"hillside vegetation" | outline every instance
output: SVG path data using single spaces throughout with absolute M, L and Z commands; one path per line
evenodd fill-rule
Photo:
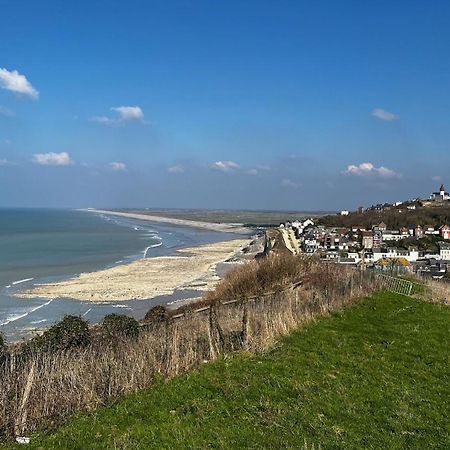
M 115 314 L 107 316 L 99 326 L 90 327 L 82 317 L 70 316 L 46 330 L 43 334 L 21 345 L 6 346 L 0 355 L 0 441 L 56 426 L 75 413 L 92 410 L 123 396 L 149 387 L 160 377 L 168 379 L 197 367 L 205 360 L 215 360 L 222 355 L 238 351 L 260 352 L 270 348 L 276 339 L 316 317 L 339 309 L 379 289 L 379 281 L 371 271 L 362 272 L 329 263 L 324 263 L 315 258 L 303 258 L 287 255 L 274 255 L 236 267 L 228 272 L 215 291 L 207 295 L 202 302 L 187 305 L 170 313 L 159 306 L 148 312 L 143 322 Z
M 388 229 L 397 229 L 411 225 L 430 225 L 435 227 L 444 224 L 450 224 L 450 205 L 439 207 L 421 208 L 414 210 L 401 209 L 402 212 L 395 208 L 385 211 L 378 211 L 372 210 L 361 213 L 353 212 L 346 216 L 336 215 L 328 215 L 321 217 L 318 221 L 320 225 L 350 228 L 353 226 L 357 226 L 369 229 L 374 225 L 384 221 Z
M 237 354 L 204 365 L 195 372 L 179 376 L 168 382 L 159 381 L 149 390 L 129 396 L 111 407 L 101 408 L 91 414 L 75 417 L 54 433 L 33 435 L 29 448 L 64 449 L 230 448 L 369 449 L 442 449 L 450 447 L 448 420 L 450 413 L 450 370 L 448 346 L 450 310 L 447 306 L 427 303 L 402 296 L 384 292 L 372 296 L 357 305 L 321 319 L 280 340 L 272 350 L 261 355 Z

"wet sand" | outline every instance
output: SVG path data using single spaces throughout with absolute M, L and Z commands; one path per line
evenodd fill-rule
M 65 281 L 50 284 L 36 285 L 33 288 L 16 293 L 18 297 L 28 298 L 43 297 L 51 299 L 58 298 L 69 298 L 85 301 L 106 302 L 153 298 L 163 295 L 171 294 L 176 290 L 185 289 L 201 291 L 211 289 L 219 279 L 214 270 L 216 265 L 232 257 L 241 253 L 242 248 L 250 244 L 250 239 L 238 239 L 178 250 L 174 256 L 165 256 L 143 259 L 127 264 L 89 273 L 84 273 Z

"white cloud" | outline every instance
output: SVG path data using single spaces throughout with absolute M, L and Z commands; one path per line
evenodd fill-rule
M 0 166 L 5 166 L 9 165 L 9 161 L 6 159 L 0 159 Z
M 118 107 L 112 107 L 109 109 L 118 115 L 118 117 L 97 116 L 92 118 L 91 121 L 106 125 L 120 125 L 129 122 L 144 122 L 144 114 L 142 109 L 138 106 L 120 106 Z
M 172 166 L 167 169 L 168 172 L 174 174 L 180 174 L 185 172 L 185 170 L 183 166 L 179 165 L 174 165 L 176 166 Z
M 247 172 L 247 174 L 256 176 L 257 175 L 259 174 L 258 170 L 254 168 L 250 169 Z
M 372 110 L 372 116 L 384 121 L 390 121 L 397 120 L 398 116 L 393 113 L 390 112 L 379 108 L 375 108 L 377 109 Z
M 349 165 L 344 173 L 353 175 L 362 176 L 377 176 L 385 178 L 391 178 L 400 176 L 395 171 L 384 166 L 376 167 L 370 162 L 365 162 L 358 165 Z
M 11 110 L 7 108 L 0 105 L 0 115 L 2 115 L 8 117 L 12 117 L 14 116 L 14 112 Z
M 108 165 L 111 169 L 111 170 L 119 172 L 122 171 L 126 171 L 127 168 L 125 163 L 121 162 L 112 162 Z
M 281 186 L 291 188 L 296 188 L 294 189 L 301 187 L 301 184 L 293 181 L 293 180 L 286 178 L 281 181 Z
M 215 161 L 211 166 L 211 168 L 224 172 L 231 172 L 240 168 L 240 166 L 236 163 L 232 161 Z
M 5 68 L 0 68 L 0 85 L 2 88 L 22 96 L 26 96 L 33 99 L 39 99 L 39 93 L 31 84 L 24 75 L 20 74 L 17 70 L 9 71 Z
M 125 121 L 134 120 L 143 120 L 144 116 L 142 109 L 138 106 L 122 106 L 118 107 L 112 107 L 111 110 L 117 112 L 119 115 L 121 120 Z
M 67 166 L 73 164 L 74 162 L 70 157 L 69 153 L 65 152 L 56 153 L 52 152 L 47 153 L 42 153 L 34 154 L 33 159 L 34 162 L 41 165 L 62 166 Z
M 434 176 L 433 175 L 431 179 L 436 182 L 440 182 L 442 181 L 442 177 L 438 175 Z

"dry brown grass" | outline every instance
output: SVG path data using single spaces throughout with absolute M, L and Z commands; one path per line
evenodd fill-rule
M 240 350 L 261 351 L 272 345 L 275 339 L 317 316 L 337 309 L 378 288 L 372 274 L 360 272 L 330 264 L 322 263 L 314 259 L 282 256 L 250 263 L 231 271 L 212 293 L 208 294 L 205 302 L 208 306 L 198 313 L 189 308 L 180 316 L 154 325 L 142 324 L 140 335 L 136 339 L 125 338 L 111 342 L 104 339 L 93 339 L 91 346 L 56 353 L 38 352 L 25 356 L 18 352 L 9 354 L 0 366 L 0 437 L 4 438 L 54 426 L 76 411 L 89 411 L 115 398 L 150 386 L 156 376 L 171 377 L 189 370 L 207 360 L 212 360 L 227 352 Z M 293 285 L 299 281 L 304 281 L 300 287 Z

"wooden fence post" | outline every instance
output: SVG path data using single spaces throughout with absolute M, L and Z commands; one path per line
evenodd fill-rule
M 218 321 L 216 307 L 216 305 L 211 305 L 209 311 L 209 324 L 208 333 L 210 345 L 211 354 L 212 358 L 217 357 L 223 350 L 225 346 L 225 339 L 223 331 Z
M 248 302 L 246 298 L 244 298 L 242 302 L 243 308 L 242 328 L 241 335 L 242 342 L 242 346 L 244 350 L 248 350 Z
M 15 425 L 15 432 L 16 436 L 21 436 L 25 430 L 26 426 L 27 415 L 27 411 L 26 407 L 31 391 L 34 379 L 35 371 L 35 362 L 33 361 L 28 375 L 27 380 L 22 398 Z

